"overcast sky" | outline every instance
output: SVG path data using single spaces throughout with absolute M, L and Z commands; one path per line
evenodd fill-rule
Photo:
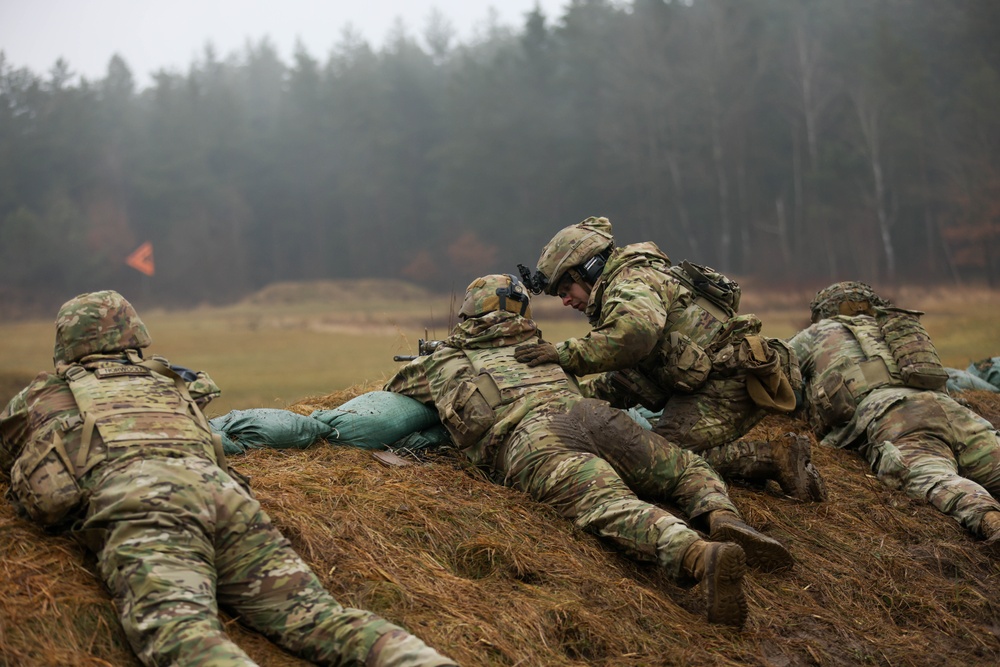
M 557 21 L 569 0 L 99 0 L 0 0 L 0 46 L 10 66 L 27 68 L 44 76 L 60 56 L 69 62 L 72 71 L 93 80 L 104 77 L 109 59 L 116 53 L 124 58 L 140 87 L 149 85 L 151 72 L 163 69 L 184 73 L 193 61 L 200 58 L 207 43 L 213 44 L 219 57 L 241 50 L 246 41 L 269 37 L 284 61 L 289 63 L 298 38 L 312 56 L 324 62 L 348 23 L 378 49 L 398 18 L 403 20 L 412 36 L 421 35 L 433 8 L 437 8 L 454 26 L 459 41 L 467 42 L 483 29 L 492 6 L 501 24 L 521 29 L 525 14 L 539 4 L 551 24 Z

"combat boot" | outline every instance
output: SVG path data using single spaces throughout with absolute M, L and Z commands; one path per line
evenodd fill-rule
M 777 440 L 769 442 L 771 458 L 773 462 L 778 483 L 787 494 L 802 500 L 825 501 L 826 497 L 825 485 L 818 471 L 811 463 L 811 443 L 808 437 L 790 431 Z
M 811 445 L 808 437 L 794 433 L 788 433 L 774 441 L 752 440 L 740 440 L 699 452 L 725 479 L 735 478 L 758 483 L 774 480 L 786 494 L 802 500 L 823 501 L 826 497 L 826 490 L 819 472 L 811 463 Z
M 686 551 L 683 557 L 682 566 L 685 573 L 700 582 L 704 589 L 706 600 L 707 618 L 710 623 L 742 627 L 747 617 L 747 604 L 742 588 L 742 580 L 745 573 L 745 555 L 740 546 L 733 543 L 720 543 L 697 540 Z
M 1000 541 L 1000 511 L 989 511 L 981 519 L 979 530 L 980 534 L 988 545 Z
M 795 561 L 789 552 L 780 542 L 757 531 L 741 520 L 739 516 L 732 512 L 724 510 L 717 510 L 709 513 L 709 528 L 711 540 L 718 542 L 732 542 L 740 545 L 744 551 L 748 566 L 764 572 L 772 572 L 790 569 Z

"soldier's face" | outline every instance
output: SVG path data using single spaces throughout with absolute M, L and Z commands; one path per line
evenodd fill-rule
M 564 306 L 569 306 L 581 312 L 585 312 L 589 299 L 589 294 L 587 290 L 579 284 L 567 277 L 562 280 L 557 291 L 557 296 L 561 299 Z

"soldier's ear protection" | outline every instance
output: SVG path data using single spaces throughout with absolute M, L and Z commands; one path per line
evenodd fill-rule
M 505 300 L 509 298 L 521 304 L 519 315 L 524 316 L 529 305 L 529 299 L 526 293 L 523 285 L 516 277 L 511 274 L 504 274 L 510 281 L 508 287 L 500 287 L 496 289 L 496 294 L 499 299 L 499 310 L 507 310 Z
M 597 280 L 603 272 L 609 254 L 605 251 L 596 255 L 578 267 L 578 271 L 582 279 L 591 285 L 596 284 Z

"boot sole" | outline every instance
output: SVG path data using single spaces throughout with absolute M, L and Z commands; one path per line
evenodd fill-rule
M 726 544 L 718 547 L 718 551 L 711 556 L 713 562 L 709 566 L 705 579 L 707 604 L 707 615 L 709 623 L 739 627 L 744 625 L 747 615 L 747 605 L 742 588 L 742 580 L 746 571 L 745 552 L 736 544 Z
M 785 547 L 777 541 L 751 529 L 741 527 L 737 525 L 722 525 L 710 535 L 713 542 L 732 542 L 741 546 L 745 554 L 746 562 L 749 567 L 764 572 L 774 572 L 786 570 L 792 568 L 795 563 L 794 559 Z

